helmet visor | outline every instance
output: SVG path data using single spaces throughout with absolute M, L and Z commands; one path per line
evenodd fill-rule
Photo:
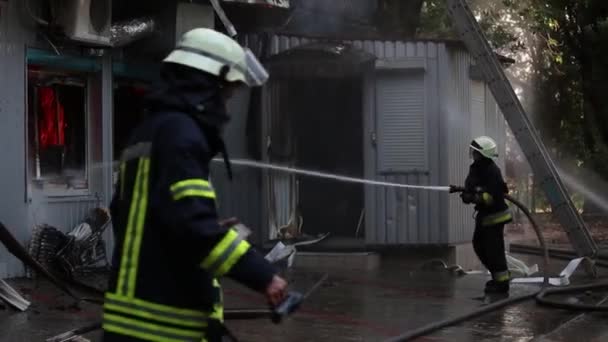
M 247 66 L 247 74 L 246 76 L 248 85 L 253 87 L 254 86 L 262 86 L 268 80 L 269 76 L 268 72 L 262 64 L 256 57 L 250 49 L 244 47 Z

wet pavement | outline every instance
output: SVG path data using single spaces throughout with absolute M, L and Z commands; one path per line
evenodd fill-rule
M 421 270 L 418 264 L 393 260 L 384 262 L 380 270 L 372 271 L 331 270 L 327 281 L 313 294 L 298 313 L 279 325 L 264 320 L 227 322 L 229 329 L 243 341 L 381 341 L 435 321 L 469 312 L 483 306 L 484 302 L 479 300 L 486 277 L 482 275 L 455 276 L 444 270 Z M 418 339 L 417 341 L 598 341 L 608 340 L 608 328 L 605 323 L 607 316 L 603 314 L 584 314 L 542 307 L 528 301 Z M 9 280 L 12 285 L 34 303 L 26 312 L 19 313 L 11 308 L 0 309 L 0 341 L 43 341 L 48 337 L 93 322 L 99 317 L 100 308 L 90 304 L 73 307 L 70 300 L 44 282 L 36 283 L 25 280 Z M 263 308 L 265 302 L 259 295 L 226 280 L 224 284 L 227 308 Z M 295 289 L 306 291 L 323 273 L 303 270 L 293 270 L 288 275 Z M 511 297 L 535 291 L 538 287 L 531 285 L 512 285 Z M 582 294 L 578 300 L 595 303 L 604 298 L 608 293 Z M 557 274 L 567 262 L 553 261 L 552 272 Z M 99 334 L 84 335 L 92 341 L 100 341 Z M 525 256 L 525 260 L 538 262 L 538 258 Z M 583 272 L 577 281 L 586 281 Z

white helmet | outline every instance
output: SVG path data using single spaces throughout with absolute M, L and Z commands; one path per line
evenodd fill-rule
M 495 141 L 491 138 L 486 136 L 481 136 L 474 139 L 473 140 L 470 145 L 470 149 L 478 152 L 484 157 L 492 159 L 498 157 L 497 149 L 497 145 Z
M 203 28 L 196 28 L 184 34 L 174 50 L 165 58 L 163 62 L 170 63 L 174 63 L 197 69 L 216 76 L 221 76 L 223 66 L 230 67 L 225 75 L 225 80 L 229 82 L 242 82 L 250 86 L 260 86 L 264 84 L 268 78 L 268 74 L 265 69 L 250 50 L 242 47 L 233 39 L 221 33 L 211 29 Z

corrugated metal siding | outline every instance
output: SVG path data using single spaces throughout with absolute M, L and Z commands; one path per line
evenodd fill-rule
M 485 85 L 483 82 L 471 80 L 471 133 L 470 138 L 486 134 L 486 116 Z
M 257 169 L 245 168 L 233 165 L 233 181 L 228 180 L 224 162 L 212 163 L 211 170 L 211 178 L 218 198 L 219 212 L 220 218 L 235 217 L 252 229 L 252 241 L 259 242 L 262 234 L 261 229 L 261 217 L 262 205 L 260 199 L 260 174 Z M 246 130 L 250 96 L 250 92 L 245 89 L 239 89 L 227 104 L 227 109 L 231 116 L 231 122 L 226 128 L 224 136 L 230 158 L 248 158 L 248 152 L 247 146 L 248 140 Z
M 447 87 L 440 95 L 446 105 L 442 116 L 449 126 L 447 143 L 445 147 L 449 150 L 448 159 L 448 176 L 447 183 L 452 184 L 463 184 L 467 174 L 470 162 L 468 155 L 468 147 L 471 137 L 472 102 L 471 81 L 469 77 L 469 72 L 471 61 L 469 54 L 463 49 L 446 50 L 447 67 L 446 74 L 441 76 Z M 470 206 L 464 206 L 457 195 L 448 197 L 448 243 L 457 243 L 470 241 L 474 227 L 472 219 L 472 210 Z
M 0 154 L 2 158 L 2 165 L 0 173 L 0 186 L 3 194 L 0 198 L 0 219 L 16 237 L 22 243 L 27 240 L 29 230 L 26 225 L 25 178 L 25 117 L 24 113 L 25 67 L 25 50 L 24 43 L 32 37 L 21 29 L 18 10 L 19 2 L 13 1 L 0 1 L 0 76 L 0 115 L 2 122 L 0 126 L 0 136 L 3 140 L 0 144 Z M 5 248 L 0 247 L 0 278 L 14 276 L 22 274 L 24 270 L 22 264 L 7 252 Z
M 0 219 L 23 245 L 28 244 L 34 223 L 48 223 L 67 232 L 83 219 L 89 210 L 106 202 L 110 198 L 104 191 L 103 177 L 110 178 L 110 168 L 103 166 L 102 160 L 109 163 L 111 154 L 100 155 L 102 150 L 110 147 L 112 141 L 107 139 L 101 140 L 101 133 L 107 124 L 111 125 L 111 120 L 102 122 L 99 109 L 104 106 L 104 115 L 111 115 L 111 95 L 91 98 L 97 108 L 94 128 L 88 133 L 97 138 L 90 151 L 95 170 L 91 173 L 96 178 L 91 180 L 91 190 L 94 195 L 83 197 L 48 198 L 37 193 L 27 193 L 26 180 L 27 171 L 26 166 L 26 94 L 25 90 L 26 70 L 26 46 L 36 47 L 35 32 L 26 27 L 21 21 L 22 17 L 19 12 L 19 2 L 11 1 L 0 1 L 0 81 L 0 116 L 2 116 L 0 152 L 3 159 L 3 166 L 0 172 L 0 187 L 6 195 L 0 197 Z M 24 274 L 23 264 L 0 247 L 0 278 L 19 276 Z M 95 85 L 97 91 L 104 89 L 107 93 L 112 91 L 111 83 L 107 82 L 103 86 Z
M 233 171 L 233 180 L 231 181 L 227 178 L 225 168 L 223 163 L 214 163 L 211 168 L 211 179 L 217 195 L 218 211 L 221 218 L 237 217 L 243 223 L 253 230 L 251 241 L 260 241 L 261 237 L 261 210 L 262 206 L 259 199 L 260 193 L 260 183 L 259 174 L 254 170 L 236 167 Z
M 33 200 L 29 207 L 30 215 L 31 215 L 29 229 L 30 233 L 35 224 L 48 224 L 66 233 L 68 232 L 84 219 L 90 210 L 102 205 L 102 199 L 94 197 L 67 197 L 69 198 L 55 199 Z
M 277 238 L 277 231 L 272 229 L 284 225 L 288 223 L 291 212 L 290 208 L 291 200 L 291 196 L 295 195 L 294 181 L 295 177 L 286 173 L 264 171 L 262 174 L 262 187 L 258 189 L 258 194 L 262 194 L 262 209 L 264 213 L 261 218 L 267 238 L 272 239 Z M 287 84 L 276 80 L 272 80 L 264 87 L 263 94 L 263 103 L 262 134 L 264 150 L 262 154 L 264 160 L 270 160 L 267 148 L 267 142 L 271 142 L 271 148 L 275 149 L 281 155 L 287 154 L 292 149 L 288 145 L 290 137 L 282 134 L 276 135 L 277 131 L 272 128 L 277 126 L 281 127 L 280 120 L 282 116 L 284 120 L 284 103 L 287 99 L 282 95 L 287 89 Z M 271 227 L 273 214 L 277 227 Z M 274 138 L 279 141 L 273 141 Z M 272 190 L 272 196 L 269 195 Z
M 377 106 L 379 170 L 382 173 L 405 173 L 415 171 L 427 171 L 427 152 L 425 98 L 425 75 L 424 71 L 404 72 L 386 72 L 380 72 L 377 78 Z
M 380 245 L 438 243 L 443 240 L 441 229 L 439 194 L 425 191 L 398 189 L 375 188 L 375 205 L 368 205 L 366 214 L 376 216 L 371 225 L 369 217 L 366 223 L 366 243 Z M 355 42 L 355 44 L 380 58 L 387 60 L 401 60 L 411 58 L 426 58 L 426 68 L 424 72 L 424 81 L 421 86 L 424 92 L 425 121 L 424 125 L 429 128 L 425 130 L 426 148 L 426 163 L 425 168 L 428 173 L 414 172 L 403 173 L 387 176 L 380 175 L 376 162 L 377 158 L 371 160 L 374 164 L 371 168 L 375 169 L 375 173 L 372 177 L 379 180 L 418 185 L 438 184 L 440 177 L 438 140 L 440 135 L 438 127 L 440 123 L 437 98 L 438 80 L 438 49 L 441 44 L 412 42 Z M 376 85 L 381 83 L 381 75 L 376 73 Z M 383 149 L 379 147 L 371 151 L 376 155 Z M 379 100 L 378 94 L 374 94 L 374 102 Z M 381 115 L 375 111 L 369 115 Z M 380 119 L 375 124 L 380 126 Z M 375 104 L 375 110 L 380 107 Z
M 358 41 L 344 41 L 380 58 L 390 60 L 397 60 L 407 58 L 427 58 L 425 75 L 426 101 L 426 123 L 428 127 L 428 153 L 427 158 L 428 174 L 406 174 L 387 177 L 378 175 L 376 161 L 376 149 L 371 147 L 371 136 L 375 130 L 375 75 L 369 75 L 366 81 L 366 99 L 364 100 L 365 126 L 364 144 L 366 153 L 366 177 L 374 178 L 378 180 L 390 180 L 413 184 L 421 184 L 432 185 L 444 183 L 447 178 L 445 152 L 440 146 L 444 133 L 449 129 L 440 118 L 440 103 L 438 99 L 441 74 L 438 65 L 439 52 L 447 50 L 443 43 L 423 42 L 408 42 L 356 40 Z M 366 244 L 398 244 L 443 243 L 447 242 L 447 231 L 444 227 L 447 223 L 447 195 L 435 192 L 398 190 L 388 190 L 381 188 L 366 187 Z M 303 44 L 319 41 L 307 38 L 284 36 L 271 36 L 268 42 L 269 54 L 276 54 Z M 248 46 L 255 51 L 261 51 L 262 40 L 256 35 L 243 36 L 242 43 Z M 264 113 L 268 113 L 272 106 L 269 99 L 272 90 L 266 90 Z M 284 207 L 288 202 L 288 192 L 283 195 Z M 289 191 L 286 185 L 283 191 Z
M 497 164 L 503 171 L 503 175 L 504 177 L 506 146 L 506 121 L 495 100 L 488 86 L 486 84 L 484 88 L 485 95 L 486 130 L 487 134 L 495 139 L 497 143 L 499 151 L 499 156 L 497 160 Z
M 344 41 L 385 60 L 399 60 L 415 57 L 426 59 L 425 79 L 427 139 L 428 174 L 409 174 L 382 176 L 377 174 L 377 148 L 370 148 L 368 138 L 376 130 L 375 123 L 369 116 L 374 115 L 375 99 L 374 76 L 367 77 L 365 119 L 366 173 L 366 177 L 374 177 L 379 180 L 395 181 L 412 184 L 443 185 L 464 183 L 470 161 L 467 157 L 469 140 L 472 134 L 471 121 L 471 111 L 480 113 L 485 101 L 485 123 L 488 133 L 492 132 L 489 126 L 498 127 L 496 137 L 500 140 L 504 131 L 504 119 L 491 109 L 496 107 L 486 89 L 483 102 L 478 88 L 476 100 L 473 101 L 469 72 L 471 57 L 464 49 L 442 43 L 424 42 L 364 41 Z M 472 209 L 462 205 L 458 197 L 444 193 L 424 191 L 420 192 L 366 187 L 366 244 L 460 243 L 470 241 L 473 232 Z M 284 36 L 272 36 L 268 42 L 269 54 L 276 54 L 303 44 L 319 41 L 307 38 Z M 250 46 L 254 51 L 260 51 L 260 40 L 258 36 L 250 35 L 243 38 L 243 43 Z

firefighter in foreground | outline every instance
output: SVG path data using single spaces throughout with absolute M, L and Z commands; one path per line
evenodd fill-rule
M 229 162 L 221 135 L 222 129 L 229 120 L 225 106 L 226 100 L 239 85 L 260 86 L 268 76 L 255 57 L 229 37 L 210 29 L 195 29 L 186 33 L 173 51 L 162 63 L 162 86 L 148 98 L 147 117 L 134 131 L 120 161 L 120 176 L 111 206 L 116 245 L 113 257 L 113 270 L 104 306 L 104 341 L 220 341 L 224 333 L 222 293 L 218 279 L 226 275 L 265 295 L 271 305 L 278 305 L 285 296 L 287 284 L 258 252 L 254 251 L 238 230 L 219 225 L 216 210 L 215 193 L 209 181 L 209 163 L 216 154 L 222 153 L 230 176 Z
M 508 293 L 510 277 L 505 254 L 504 231 L 505 224 L 513 220 L 508 206 L 505 201 L 504 195 L 509 192 L 500 170 L 493 160 L 497 155 L 497 145 L 493 139 L 485 136 L 481 136 L 473 140 L 470 145 L 470 154 L 474 161 L 470 167 L 469 173 L 465 181 L 464 192 L 460 193 L 464 204 L 475 204 L 475 228 L 473 240 L 474 250 L 481 262 L 492 273 L 492 279 L 486 283 L 485 293 Z

